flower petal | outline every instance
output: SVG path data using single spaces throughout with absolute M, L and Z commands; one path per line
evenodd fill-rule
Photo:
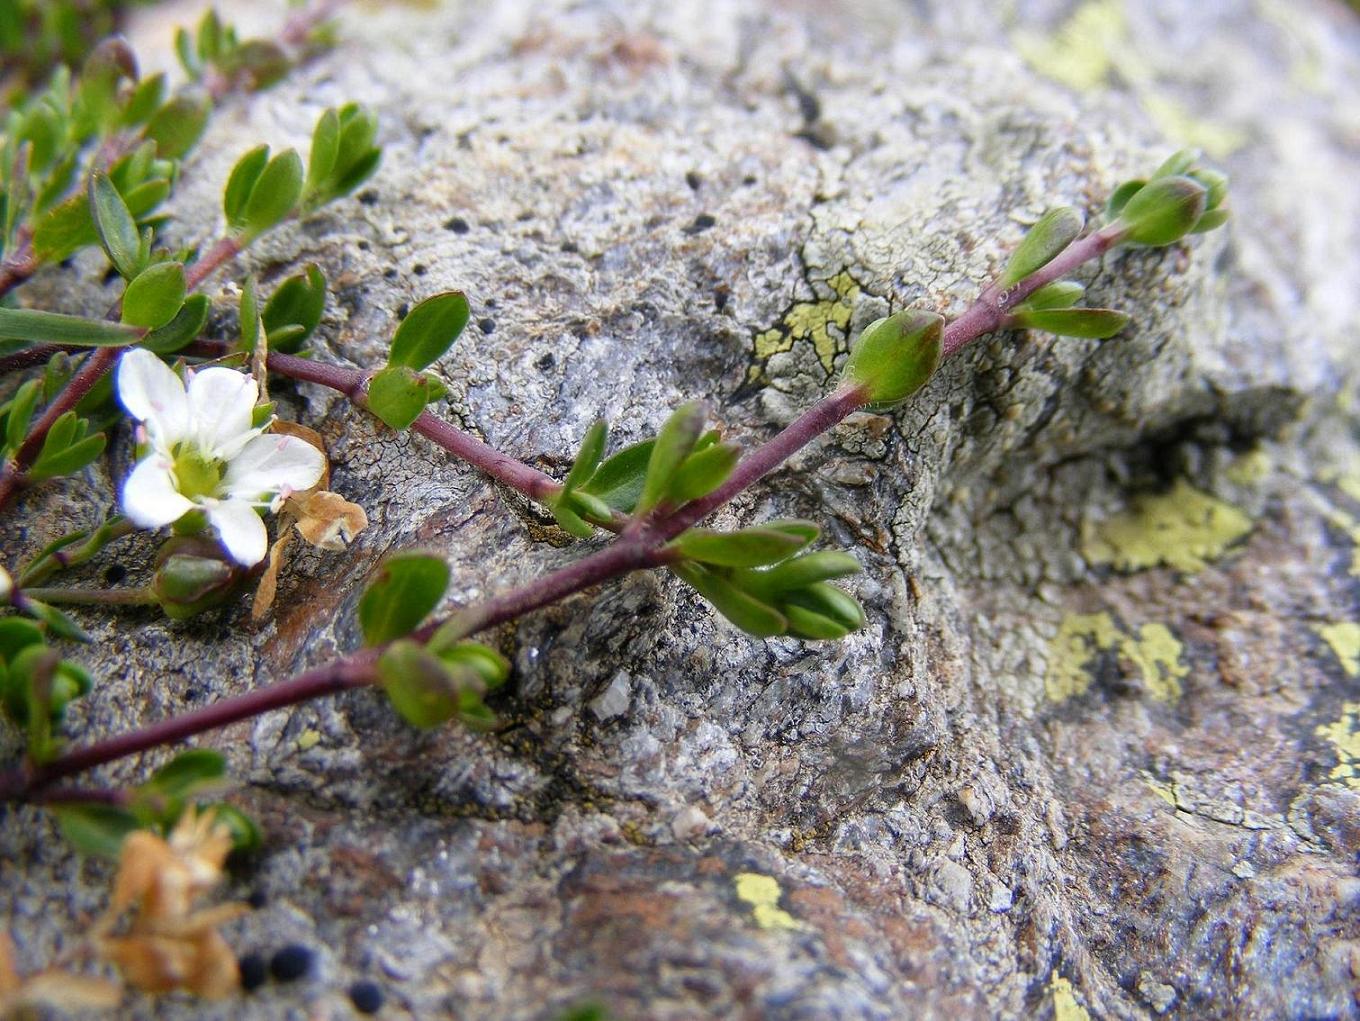
M 226 494 L 232 498 L 258 499 L 267 494 L 275 494 L 286 488 L 295 491 L 305 490 L 316 484 L 325 470 L 325 457 L 318 449 L 305 441 L 291 436 L 276 434 L 265 434 L 251 439 L 227 468 L 223 481 Z
M 195 504 L 177 491 L 169 459 L 153 454 L 137 464 L 124 483 L 121 500 L 124 511 L 130 520 L 140 528 L 158 528 L 172 523 L 194 508 Z
M 226 460 L 234 456 L 252 432 L 251 420 L 258 393 L 256 381 L 249 375 L 223 367 L 211 367 L 194 373 L 188 385 L 187 396 L 190 419 L 199 449 L 210 458 Z
M 250 504 L 240 500 L 215 501 L 206 507 L 208 521 L 215 530 L 221 543 L 233 560 L 244 566 L 252 567 L 263 559 L 267 551 L 268 542 L 266 529 L 263 521 Z
M 116 376 L 116 385 L 120 401 L 133 417 L 145 423 L 153 443 L 165 449 L 184 438 L 188 431 L 189 415 L 185 389 L 181 379 L 159 358 L 147 350 L 131 349 L 120 358 Z

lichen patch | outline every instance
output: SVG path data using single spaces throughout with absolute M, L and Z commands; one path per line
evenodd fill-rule
M 1331 744 L 1338 762 L 1329 773 L 1329 778 L 1342 782 L 1351 788 L 1360 789 L 1360 702 L 1346 702 L 1343 707 L 1340 717 L 1332 723 L 1320 725 L 1316 728 L 1316 735 Z
M 1100 652 L 1115 651 L 1140 680 L 1143 690 L 1155 701 L 1174 703 L 1182 693 L 1181 681 L 1190 671 L 1182 657 L 1183 645 L 1164 624 L 1154 622 L 1142 625 L 1136 635 L 1125 631 L 1115 623 L 1110 614 L 1102 612 L 1093 614 L 1071 614 L 1064 618 L 1056 635 L 1049 645 L 1049 656 L 1045 682 L 1045 693 L 1050 701 L 1061 702 L 1085 693 L 1091 682 L 1090 664 Z
M 781 892 L 778 881 L 772 876 L 748 872 L 737 874 L 734 878 L 737 897 L 752 907 L 754 920 L 760 929 L 798 931 L 805 927 L 786 911 L 777 906 Z
M 1132 509 L 1100 522 L 1086 522 L 1083 530 L 1082 553 L 1090 563 L 1110 565 L 1121 571 L 1132 572 L 1165 565 L 1187 573 L 1199 572 L 1252 530 L 1251 518 L 1238 508 L 1197 489 L 1181 478 L 1168 493 L 1138 497 Z
M 1348 676 L 1354 677 L 1360 675 L 1360 624 L 1353 622 L 1336 622 L 1314 627 L 1315 632 L 1328 644 L 1336 655 Z

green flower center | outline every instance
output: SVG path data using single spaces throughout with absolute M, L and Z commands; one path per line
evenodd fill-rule
M 224 462 L 207 458 L 197 449 L 182 444 L 174 450 L 173 470 L 179 492 L 191 500 L 203 496 L 217 496 L 225 468 Z

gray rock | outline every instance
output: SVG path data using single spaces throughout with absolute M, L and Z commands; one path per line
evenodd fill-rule
M 852 332 L 886 309 L 921 304 L 957 314 L 1048 204 L 1098 205 L 1116 182 L 1148 170 L 1186 140 L 1207 142 L 1234 179 L 1235 226 L 1168 251 L 1125 252 L 1082 272 L 1092 300 L 1131 311 L 1135 326 L 1110 343 L 1002 334 L 959 356 L 900 413 L 856 416 L 718 516 L 722 525 L 808 515 L 861 558 L 868 628 L 838 645 L 747 640 L 668 576 L 640 576 L 527 618 L 493 636 L 517 664 L 501 734 L 415 733 L 367 691 L 273 715 L 204 739 L 225 752 L 268 842 L 228 892 L 265 892 L 268 904 L 226 930 L 241 951 L 301 940 L 326 951 L 314 981 L 216 1005 L 131 997 L 127 1016 L 277 1018 L 342 1012 L 348 982 L 369 975 L 386 985 L 392 1015 L 552 1019 L 573 1002 L 600 1001 L 618 1018 L 1146 1017 L 1354 1016 L 1360 941 L 1353 862 L 1360 847 L 1360 711 L 1343 623 L 1355 620 L 1360 479 L 1356 419 L 1360 21 L 1339 3 L 1114 3 L 626 3 L 359 5 L 344 15 L 341 45 L 261 96 L 226 104 L 174 201 L 176 243 L 211 240 L 226 171 L 250 144 L 301 145 L 324 106 L 358 98 L 380 109 L 387 155 L 368 202 L 347 201 L 271 236 L 243 261 L 269 284 L 308 260 L 320 263 L 334 288 L 316 357 L 377 366 L 401 306 L 443 288 L 464 288 L 482 321 L 438 367 L 452 394 L 438 410 L 514 456 L 559 472 L 591 419 L 607 413 L 619 444 L 647 435 L 679 400 L 706 395 L 734 436 L 755 443 L 822 392 Z M 354 608 L 364 581 L 387 550 L 420 545 L 448 555 L 457 603 L 511 587 L 580 555 L 545 517 L 416 438 L 394 435 L 328 392 L 280 385 L 280 407 L 326 435 L 337 489 L 367 508 L 372 525 L 348 554 L 298 554 L 270 622 L 253 629 L 243 609 L 181 626 L 144 614 L 83 616 L 97 643 L 81 653 L 102 682 L 72 722 L 76 735 L 106 734 L 260 685 L 357 647 Z M 55 960 L 107 901 L 110 868 L 74 858 L 37 808 L 5 809 L 0 896 L 26 969 Z M 100 516 L 130 461 L 126 437 L 79 485 L 32 492 L 0 526 L 7 557 Z M 34 281 L 32 299 L 108 306 L 83 265 Z M 104 769 L 100 781 L 133 783 L 170 752 Z M 109 555 L 138 578 L 155 546 L 139 540 Z M 277 17 L 276 4 L 240 4 L 243 18 Z M 152 47 L 173 7 L 138 32 Z

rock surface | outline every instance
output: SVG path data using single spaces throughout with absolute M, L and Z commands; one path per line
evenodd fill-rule
M 1092 301 L 1131 310 L 1135 327 L 1104 345 L 1041 335 L 993 337 L 955 360 L 900 414 L 853 419 L 720 516 L 724 523 L 807 515 L 863 559 L 868 629 L 835 646 L 743 638 L 669 577 L 645 574 L 525 620 L 495 636 L 517 665 L 502 734 L 414 733 L 369 692 L 275 714 L 204 740 L 227 753 L 267 847 L 233 882 L 265 903 L 226 933 L 241 953 L 302 941 L 320 952 L 310 979 L 218 1005 L 134 998 L 129 1017 L 350 1017 L 344 989 L 363 976 L 386 988 L 385 1016 L 550 1019 L 587 1000 L 621 1018 L 1354 1017 L 1360 972 L 1360 424 L 1356 412 L 1360 313 L 1360 18 L 1325 0 L 1182 3 L 949 2 L 360 4 L 344 13 L 340 46 L 266 94 L 224 109 L 174 201 L 184 242 L 214 237 L 218 191 L 235 156 L 257 141 L 301 146 L 322 107 L 355 98 L 380 109 L 386 164 L 367 191 L 271 238 L 245 261 L 267 284 L 312 259 L 334 289 L 318 357 L 375 366 L 401 306 L 451 286 L 469 292 L 477 324 L 439 368 L 452 392 L 442 411 L 512 454 L 557 472 L 592 418 L 607 413 L 619 443 L 647 434 L 679 400 L 706 395 L 736 436 L 757 441 L 818 394 L 858 326 L 909 303 L 958 312 L 1048 204 L 1097 207 L 1112 186 L 1186 143 L 1203 145 L 1234 177 L 1235 226 L 1169 251 L 1117 255 L 1086 273 Z M 354 608 L 365 579 L 388 550 L 425 545 L 449 556 L 458 603 L 516 584 L 579 555 L 544 517 L 420 440 L 394 436 L 326 392 L 280 387 L 282 404 L 328 439 L 337 489 L 366 508 L 373 525 L 346 555 L 299 555 L 285 575 L 274 619 L 253 629 L 244 609 L 182 627 L 145 615 L 87 619 L 99 643 L 83 654 L 101 680 L 75 732 L 107 733 L 267 682 L 357 646 Z M 27 967 L 55 959 L 108 897 L 109 867 L 73 857 L 37 810 L 5 809 L 0 830 L 0 900 Z M 28 495 L 3 547 L 22 551 L 104 512 L 129 461 L 127 442 L 77 487 Z M 136 38 L 154 51 L 187 6 L 147 13 Z M 35 285 L 70 301 L 79 273 L 58 271 Z M 136 577 L 153 547 L 130 543 L 114 557 Z M 246 24 L 270 24 L 276 4 L 239 4 Z M 130 782 L 160 757 L 106 771 Z

